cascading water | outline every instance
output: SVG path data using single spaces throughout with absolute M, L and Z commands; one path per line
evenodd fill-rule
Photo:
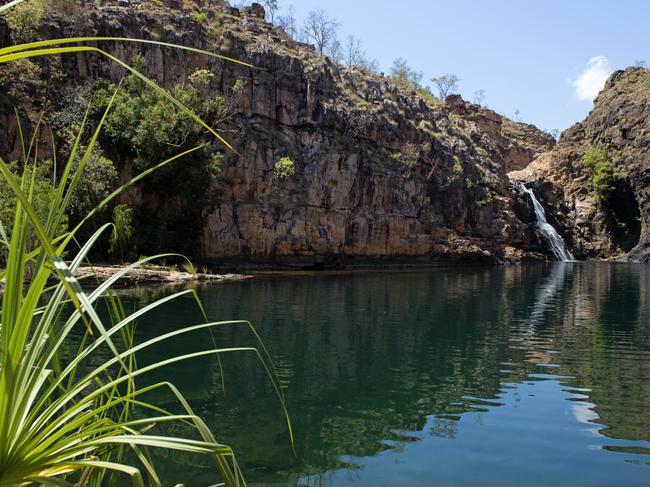
M 532 202 L 537 221 L 536 224 L 541 233 L 545 236 L 558 260 L 565 262 L 575 260 L 574 257 L 567 248 L 562 238 L 557 232 L 554 227 L 547 222 L 544 209 L 535 196 L 533 191 L 522 184 L 522 188 L 525 193 L 528 194 Z

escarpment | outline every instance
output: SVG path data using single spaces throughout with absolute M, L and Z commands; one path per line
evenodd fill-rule
M 583 258 L 612 258 L 647 262 L 650 258 L 650 243 L 648 233 L 650 214 L 650 71 L 642 68 L 629 68 L 612 74 L 603 89 L 594 102 L 594 108 L 584 121 L 573 126 L 563 133 L 558 144 L 553 150 L 542 155 L 522 171 L 513 173 L 513 179 L 530 182 L 545 204 L 577 255 Z M 600 174 L 584 162 L 585 154 L 595 150 L 607 155 L 602 160 Z
M 144 72 L 168 89 L 184 82 L 199 68 L 213 73 L 202 93 L 227 95 L 238 82 L 241 91 L 229 115 L 218 128 L 236 150 L 225 150 L 219 176 L 202 195 L 167 198 L 164 193 L 143 189 L 132 191 L 125 200 L 156 219 L 171 207 L 192 213 L 198 224 L 181 236 L 192 243 L 194 258 L 209 264 L 241 263 L 309 266 L 382 263 L 411 264 L 456 260 L 499 262 L 546 258 L 550 253 L 533 230 L 531 206 L 506 174 L 526 167 L 534 158 L 553 147 L 554 138 L 532 126 L 508 120 L 493 111 L 450 96 L 443 103 L 429 104 L 413 91 L 399 88 L 386 77 L 343 66 L 316 54 L 311 46 L 295 42 L 279 29 L 265 22 L 259 11 L 234 9 L 222 1 L 201 7 L 205 15 L 198 16 L 169 4 L 129 1 L 84 8 L 72 18 L 51 13 L 41 37 L 82 36 L 131 37 L 185 45 L 225 55 L 254 67 L 193 52 L 127 42 L 101 42 L 103 50 L 129 63 L 142 54 Z M 65 56 L 47 86 L 28 87 L 25 97 L 33 113 L 45 109 L 64 114 L 73 97 L 92 100 L 93 82 L 104 77 L 117 81 L 125 76 L 124 69 L 91 52 Z M 17 132 L 12 112 L 5 103 L 0 116 L 0 131 L 4 135 L 1 153 L 15 156 Z M 122 175 L 134 174 L 133 160 L 105 142 L 101 147 L 119 164 Z M 147 241 L 141 252 L 169 250 L 164 232 Z M 274 168 L 282 157 L 294 163 L 291 171 L 280 175 Z M 47 146 L 48 135 L 41 136 Z

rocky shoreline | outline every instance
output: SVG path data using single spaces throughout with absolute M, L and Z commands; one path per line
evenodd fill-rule
M 139 268 L 131 270 L 117 281 L 117 285 L 123 287 L 164 284 L 180 284 L 196 282 L 224 282 L 245 280 L 254 277 L 250 275 L 230 273 L 225 274 L 195 273 L 180 271 L 166 267 L 155 267 L 151 268 Z M 81 280 L 94 279 L 98 281 L 103 281 L 109 278 L 119 270 L 122 266 L 90 266 L 79 268 L 76 273 L 77 278 Z

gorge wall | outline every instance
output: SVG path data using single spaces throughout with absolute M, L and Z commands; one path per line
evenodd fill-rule
M 66 36 L 113 36 L 151 39 L 200 48 L 252 64 L 252 68 L 191 52 L 131 43 L 102 42 L 102 49 L 128 62 L 141 53 L 145 60 L 144 71 L 166 88 L 182 82 L 199 67 L 212 71 L 209 93 L 225 93 L 240 79 L 245 87 L 232 117 L 219 128 L 236 149 L 225 153 L 220 177 L 200 200 L 177 202 L 152 194 L 132 192 L 127 201 L 148 208 L 153 220 L 162 205 L 189 205 L 200 208 L 200 231 L 185 238 L 196 241 L 196 259 L 209 264 L 238 263 L 294 265 L 298 266 L 379 263 L 428 263 L 449 260 L 497 262 L 553 258 L 545 243 L 535 233 L 530 203 L 506 174 L 526 167 L 534 158 L 555 146 L 552 137 L 530 125 L 512 121 L 492 111 L 450 95 L 443 103 L 429 104 L 410 89 L 399 88 L 383 75 L 373 75 L 356 68 L 347 68 L 316 54 L 311 46 L 295 42 L 279 29 L 265 22 L 257 11 L 234 9 L 222 1 L 200 6 L 204 19 L 178 7 L 130 0 L 83 8 L 70 17 L 51 10 L 39 36 L 51 38 Z M 33 114 L 46 109 L 61 110 L 73 93 L 87 93 L 91 81 L 105 77 L 118 81 L 126 73 L 120 67 L 96 54 L 83 53 L 65 56 L 61 61 L 62 75 L 29 88 L 24 99 Z M 17 129 L 6 100 L 0 113 L 1 155 L 16 158 Z M 283 179 L 274 176 L 274 163 L 287 156 L 295 163 L 295 174 Z M 129 159 L 116 156 L 122 175 L 132 173 Z M 568 232 L 568 217 L 560 220 Z M 5 80 L 5 91 L 14 82 Z M 0 38 L 7 38 L 5 24 Z M 41 135 L 46 146 L 49 135 Z M 571 134 L 565 134 L 563 148 Z
M 512 180 L 529 182 L 544 203 L 556 226 L 561 229 L 569 245 L 579 258 L 609 258 L 646 262 L 650 260 L 650 122 L 650 70 L 641 68 L 630 68 L 612 73 L 603 90 L 594 101 L 594 108 L 584 121 L 576 124 L 563 133 L 557 146 L 538 158 L 525 169 L 511 174 Z M 584 155 L 591 149 L 607 150 L 611 160 L 610 190 L 601 198 L 596 194 L 592 175 L 582 162 Z

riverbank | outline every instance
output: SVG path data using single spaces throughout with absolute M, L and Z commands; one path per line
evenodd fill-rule
M 484 262 L 441 261 L 425 263 L 409 263 L 399 262 L 365 263 L 356 265 L 328 266 L 307 266 L 299 267 L 275 265 L 243 265 L 223 268 L 220 273 L 187 272 L 164 266 L 151 266 L 131 270 L 117 281 L 116 285 L 123 288 L 152 285 L 179 284 L 198 282 L 210 282 L 215 283 L 248 280 L 253 278 L 311 276 L 316 274 L 321 275 L 349 275 L 359 273 L 394 271 L 406 270 L 415 271 L 422 271 L 453 267 L 463 269 L 470 269 L 480 267 L 490 267 L 499 265 Z M 76 273 L 77 279 L 88 282 L 89 279 L 101 282 L 109 278 L 125 266 L 113 265 L 81 266 Z M 0 280 L 0 296 L 4 289 L 4 280 Z M 546 262 L 541 260 L 528 263 L 530 264 Z M 517 262 L 511 264 L 520 265 L 525 263 Z M 616 261 L 609 259 L 612 263 Z
M 253 276 L 245 274 L 229 273 L 223 274 L 201 273 L 193 273 L 177 270 L 173 268 L 154 266 L 153 267 L 137 268 L 130 271 L 123 276 L 117 281 L 117 285 L 126 287 L 133 286 L 151 285 L 160 284 L 180 284 L 194 282 L 215 282 L 238 281 L 252 278 Z M 103 281 L 109 278 L 121 269 L 124 266 L 104 266 L 90 266 L 80 267 L 76 273 L 76 277 L 81 280 L 94 279 L 99 281 Z

